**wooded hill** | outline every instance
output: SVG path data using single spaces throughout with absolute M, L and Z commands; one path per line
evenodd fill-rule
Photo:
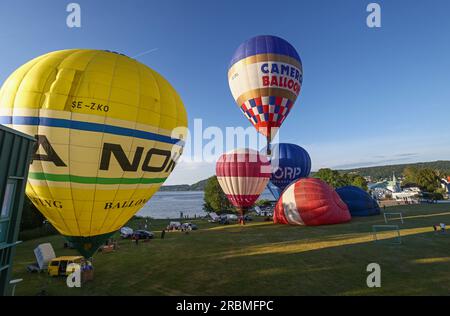
M 356 173 L 362 176 L 370 176 L 373 181 L 392 177 L 393 173 L 398 176 L 402 175 L 404 169 L 407 167 L 430 168 L 434 170 L 439 170 L 445 172 L 450 172 L 450 161 L 435 161 L 431 162 L 424 162 L 392 165 L 388 165 L 369 167 L 340 170 L 338 171 L 345 173 Z M 161 191 L 203 191 L 206 184 L 207 179 L 205 179 L 191 185 L 184 184 L 182 185 L 176 185 L 162 186 Z M 313 172 L 310 176 L 314 176 Z
M 386 178 L 391 178 L 394 172 L 398 176 L 402 175 L 403 171 L 406 167 L 429 168 L 435 170 L 439 170 L 443 172 L 450 172 L 450 161 L 436 161 L 432 162 L 425 162 L 405 164 L 391 165 L 380 166 L 370 167 L 358 168 L 343 170 L 338 171 L 349 173 L 356 173 L 362 176 L 371 176 L 373 181 Z

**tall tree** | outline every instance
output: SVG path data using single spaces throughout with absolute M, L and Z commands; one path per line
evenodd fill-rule
M 417 167 L 413 166 L 409 166 L 405 168 L 403 172 L 404 179 L 402 185 L 404 186 L 413 185 L 417 185 L 417 175 L 420 169 Z
M 341 187 L 349 184 L 348 180 L 345 179 L 338 171 L 330 169 L 331 168 L 322 168 L 317 171 L 314 175 L 314 177 L 318 178 L 326 182 L 330 185 L 335 188 Z
M 204 191 L 204 203 L 203 207 L 206 212 L 215 212 L 219 213 L 225 211 L 232 210 L 232 206 L 228 199 L 221 188 L 216 176 L 208 178 Z
M 410 186 L 414 185 L 419 187 L 423 190 L 431 193 L 436 192 L 441 188 L 440 180 L 444 173 L 438 170 L 434 170 L 429 168 L 406 167 L 403 173 L 405 177 L 402 184 L 404 186 Z
M 425 169 L 420 169 L 418 173 L 417 174 L 416 182 L 419 187 L 420 187 L 424 190 L 430 192 L 434 192 L 439 189 L 441 188 L 440 179 L 436 172 L 434 170 L 427 168 L 423 168 Z
M 368 189 L 367 182 L 365 178 L 357 174 L 346 174 L 347 177 L 349 181 L 349 184 L 355 186 L 359 187 L 364 190 L 367 191 Z
M 329 184 L 335 188 L 338 188 L 344 186 L 351 185 L 359 187 L 367 191 L 368 189 L 367 182 L 364 177 L 354 173 L 340 173 L 339 171 L 326 168 L 322 168 L 317 171 L 314 175 L 314 177 L 319 178 Z

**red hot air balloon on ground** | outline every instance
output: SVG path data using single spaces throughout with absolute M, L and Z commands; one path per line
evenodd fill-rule
M 334 224 L 347 222 L 351 220 L 351 216 L 347 206 L 341 199 L 337 193 L 326 183 L 320 179 L 312 178 L 302 178 L 288 186 L 283 193 L 277 203 L 274 212 L 274 223 L 284 224 L 312 226 Z
M 252 149 L 236 149 L 222 155 L 218 160 L 216 164 L 216 174 L 219 184 L 229 200 L 243 217 L 247 209 L 253 206 L 255 202 L 266 187 L 270 177 L 271 173 L 270 163 L 265 156 Z

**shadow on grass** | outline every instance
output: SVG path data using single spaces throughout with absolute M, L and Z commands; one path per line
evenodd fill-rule
M 225 278 L 220 281 L 222 288 L 228 289 L 233 288 L 243 295 L 378 295 L 448 295 L 450 291 L 448 261 L 448 257 L 436 258 L 448 244 L 437 241 L 433 233 L 428 232 L 403 236 L 403 245 L 393 245 L 388 243 L 364 242 L 356 244 L 348 244 L 309 250 L 256 253 L 249 255 L 249 250 L 242 251 L 247 255 L 222 257 L 223 265 L 232 266 L 242 264 L 252 267 L 243 274 L 244 284 L 239 287 L 235 286 L 236 280 L 232 278 Z M 367 273 L 366 268 L 370 262 L 380 263 L 382 271 L 382 287 L 374 289 L 368 288 L 366 284 Z M 253 287 L 246 284 L 261 284 L 261 277 L 268 277 L 267 282 L 271 284 L 270 288 Z M 428 246 L 421 243 L 423 238 L 429 240 Z M 233 290 L 225 294 L 233 295 Z M 270 244 L 264 246 L 270 249 Z
M 450 222 L 450 215 L 438 215 L 444 210 L 435 208 L 436 217 L 432 211 L 409 208 L 403 212 L 405 216 L 414 216 L 401 225 L 403 245 L 393 245 L 383 242 L 372 242 L 371 225 L 384 222 L 382 216 L 367 218 L 357 218 L 348 224 L 313 227 L 300 227 L 277 225 L 265 222 L 254 222 L 242 227 L 237 225 L 217 226 L 206 223 L 199 223 L 200 230 L 187 235 L 180 233 L 168 233 L 165 240 L 157 239 L 137 246 L 127 240 L 119 242 L 120 248 L 117 252 L 108 254 L 97 254 L 95 258 L 95 280 L 78 289 L 67 289 L 64 279 L 50 279 L 46 276 L 31 275 L 24 272 L 26 263 L 34 259 L 31 249 L 41 242 L 52 241 L 58 255 L 71 254 L 76 252 L 62 248 L 62 238 L 57 236 L 29 241 L 18 247 L 13 277 L 22 277 L 26 280 L 16 289 L 19 295 L 33 295 L 45 287 L 50 295 L 392 295 L 396 294 L 405 295 L 448 294 L 450 274 L 447 258 L 450 239 L 433 233 L 431 227 L 437 219 Z M 382 288 L 369 290 L 366 285 L 366 266 L 372 262 L 380 263 L 382 270 Z

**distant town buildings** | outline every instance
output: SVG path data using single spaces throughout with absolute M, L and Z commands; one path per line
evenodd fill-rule
M 407 201 L 418 200 L 421 195 L 421 190 L 417 187 L 412 187 L 406 188 L 402 190 L 400 178 L 399 180 L 394 173 L 391 180 L 386 179 L 375 183 L 369 183 L 368 186 L 369 191 L 372 193 L 372 196 L 378 199 L 394 199 L 400 201 Z
M 419 199 L 422 193 L 422 191 L 417 187 L 408 187 L 410 188 L 406 188 L 399 192 L 396 192 L 392 193 L 392 198 L 399 201 L 400 200 L 404 200 L 408 201 L 415 200 Z
M 395 173 L 393 173 L 393 176 L 391 181 L 388 181 L 387 186 L 386 188 L 392 192 L 394 193 L 398 193 L 402 191 L 401 187 L 401 183 L 400 182 L 395 175 Z
M 422 198 L 426 196 L 426 192 L 422 192 L 422 190 L 418 187 L 408 187 L 402 189 L 401 184 L 401 180 L 393 174 L 392 179 L 384 179 L 375 183 L 368 183 L 368 188 L 373 197 L 379 200 L 386 199 L 393 199 L 397 201 L 403 201 L 408 202 L 417 201 Z M 440 179 L 441 186 L 445 191 L 444 198 L 448 198 L 450 191 L 450 177 Z

